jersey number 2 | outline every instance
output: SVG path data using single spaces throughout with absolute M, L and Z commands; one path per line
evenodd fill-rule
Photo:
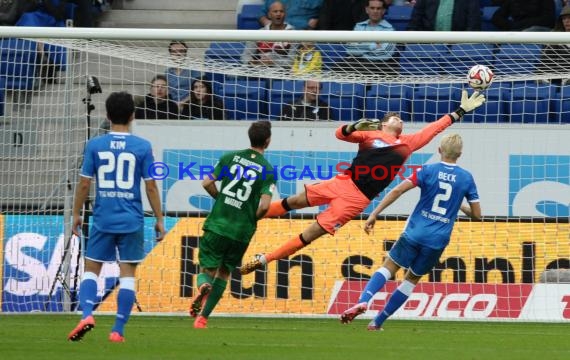
M 444 193 L 439 193 L 435 196 L 431 211 L 437 213 L 441 215 L 445 215 L 447 211 L 448 210 L 444 207 L 439 206 L 440 201 L 446 201 L 450 199 L 452 192 L 452 188 L 451 184 L 439 181 L 439 185 L 440 189 L 444 190 Z

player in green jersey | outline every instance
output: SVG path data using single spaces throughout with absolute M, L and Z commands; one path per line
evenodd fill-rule
M 214 205 L 203 226 L 204 233 L 199 244 L 199 260 L 201 271 L 197 279 L 198 294 L 191 303 L 190 315 L 196 318 L 193 328 L 205 328 L 210 314 L 221 298 L 232 270 L 239 265 L 252 237 L 256 230 L 258 219 L 262 218 L 269 208 L 275 183 L 273 168 L 263 155 L 271 140 L 271 125 L 269 121 L 259 121 L 252 123 L 248 131 L 251 147 L 247 149 L 226 153 L 219 160 L 211 177 L 204 180 L 202 185 L 215 200 Z M 215 181 L 221 181 L 218 191 Z

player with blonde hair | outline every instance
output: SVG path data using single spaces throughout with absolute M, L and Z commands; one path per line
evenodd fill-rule
M 340 317 L 341 323 L 349 323 L 357 316 L 367 311 L 370 300 L 401 267 L 407 269 L 404 280 L 392 294 L 387 304 L 368 325 L 368 330 L 380 330 L 383 322 L 404 304 L 423 275 L 429 272 L 438 261 L 449 241 L 459 209 L 476 221 L 481 219 L 481 210 L 476 186 L 471 174 L 456 164 L 457 159 L 461 156 L 463 143 L 459 134 L 450 134 L 443 137 L 439 147 L 441 162 L 424 166 L 392 190 L 371 213 L 366 221 L 364 230 L 369 234 L 373 229 L 378 215 L 407 191 L 417 186 L 421 189 L 421 196 L 414 210 L 408 220 L 405 228 L 399 239 L 390 251 L 383 265 L 374 273 L 361 294 L 357 304 L 345 311 Z M 464 197 L 470 205 L 462 204 Z

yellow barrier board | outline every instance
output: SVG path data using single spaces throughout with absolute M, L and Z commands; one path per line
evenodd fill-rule
M 363 274 L 370 275 L 381 265 L 389 247 L 399 236 L 405 225 L 405 221 L 378 221 L 373 235 L 366 235 L 362 229 L 363 221 L 351 221 L 334 236 L 324 236 L 290 258 L 304 261 L 306 274 L 302 277 L 300 266 L 291 266 L 290 270 L 284 269 L 281 276 L 277 276 L 278 261 L 268 265 L 265 280 L 261 273 L 257 274 L 258 285 L 253 290 L 254 273 L 232 281 L 215 311 L 227 313 L 282 313 L 325 314 L 336 281 L 343 280 Z M 425 281 L 453 282 L 516 283 L 537 281 L 540 275 L 545 268 L 560 259 L 567 261 L 570 257 L 570 232 L 568 224 L 499 223 L 487 222 L 459 222 L 455 226 L 451 241 L 440 261 L 458 270 L 448 269 L 440 271 L 437 278 L 423 277 Z M 159 312 L 186 312 L 193 295 L 190 286 L 195 289 L 197 258 L 197 249 L 186 247 L 183 252 L 182 244 L 192 244 L 202 233 L 203 218 L 182 218 L 148 256 L 138 270 L 138 299 L 144 311 Z M 259 222 L 258 229 L 245 257 L 247 261 L 255 254 L 269 251 L 303 230 L 313 220 L 293 220 L 267 219 Z M 115 299 L 111 295 L 99 309 L 109 311 L 115 311 Z

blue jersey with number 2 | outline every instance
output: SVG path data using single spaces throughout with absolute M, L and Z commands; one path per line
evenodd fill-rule
M 479 198 L 474 180 L 471 174 L 457 165 L 440 162 L 440 163 L 424 165 L 408 179 L 422 190 L 420 199 L 408 221 L 404 232 L 410 241 L 422 244 L 434 249 L 442 249 L 446 247 L 449 241 L 458 212 L 464 198 L 469 202 L 478 202 Z
M 93 211 L 93 225 L 100 231 L 111 233 L 131 233 L 143 227 L 144 216 L 143 212 L 140 187 L 142 179 L 146 180 L 150 179 L 147 171 L 154 160 L 151 145 L 148 141 L 139 137 L 126 133 L 111 132 L 111 133 L 94 138 L 87 143 L 81 172 L 81 176 L 92 178 L 96 181 L 96 196 Z

